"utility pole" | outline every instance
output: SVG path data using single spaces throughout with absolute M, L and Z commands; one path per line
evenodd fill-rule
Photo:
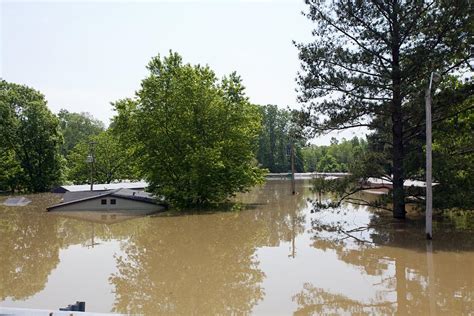
M 90 143 L 89 141 L 89 154 L 86 160 L 86 162 L 90 163 L 90 191 L 93 191 L 93 184 L 94 168 L 95 156 L 94 152 L 94 148 L 95 142 L 91 141 Z
M 439 81 L 440 77 L 436 72 L 431 72 L 430 78 L 429 85 L 425 95 L 426 129 L 426 193 L 426 208 L 425 212 L 426 216 L 426 235 L 427 239 L 432 240 L 432 128 L 431 105 L 431 91 L 433 83 Z
M 291 167 L 292 175 L 291 179 L 292 183 L 292 193 L 294 196 L 296 192 L 295 187 L 295 158 L 294 145 L 292 141 L 291 146 Z

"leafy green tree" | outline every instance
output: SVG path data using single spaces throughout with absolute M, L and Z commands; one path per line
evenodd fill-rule
M 93 177 L 95 183 L 108 183 L 125 179 L 134 180 L 138 178 L 134 161 L 130 150 L 120 144 L 117 138 L 109 131 L 104 131 L 99 134 L 90 137 L 86 140 L 79 142 L 70 152 L 67 158 L 68 164 L 68 180 L 77 184 L 90 183 L 91 163 L 86 161 L 88 156 L 91 152 L 91 146 L 93 146 L 94 158 L 94 172 Z
M 288 110 L 280 109 L 275 105 L 260 106 L 262 118 L 262 129 L 259 138 L 259 145 L 257 155 L 257 159 L 263 168 L 267 168 L 271 172 L 286 172 L 291 169 L 290 162 L 289 147 L 292 142 L 295 148 L 295 154 L 296 158 L 295 165 L 297 172 L 303 172 L 303 163 L 301 149 L 306 139 L 298 136 L 295 132 L 296 127 L 293 123 L 293 114 Z
M 177 53 L 172 53 L 166 58 L 154 57 L 148 65 L 149 75 L 142 81 L 141 88 L 137 93 L 136 103 L 125 100 L 114 103 L 118 114 L 114 121 L 114 128 L 127 142 L 135 147 L 136 158 L 145 177 L 150 183 L 150 191 L 163 196 L 176 205 L 182 206 L 199 205 L 215 202 L 220 202 L 238 191 L 243 191 L 263 180 L 263 171 L 256 166 L 255 154 L 261 123 L 257 107 L 248 103 L 240 77 L 234 73 L 220 81 L 216 77 L 215 73 L 207 66 L 183 64 L 182 59 Z
M 22 169 L 19 163 L 16 159 L 15 152 L 11 149 L 0 148 L 0 191 L 9 191 L 14 192 L 19 185 L 21 180 Z
M 327 150 L 326 151 L 326 146 L 321 146 L 311 145 L 302 149 L 302 152 L 304 164 L 304 170 L 307 172 L 315 172 L 319 171 L 318 168 L 318 164 L 320 160 Z
M 46 101 L 41 93 L 29 87 L 0 80 L 0 131 L 2 136 L 0 142 L 0 169 L 7 170 L 4 174 L 8 173 L 6 181 L 1 186 L 9 185 L 12 190 L 16 188 L 32 192 L 38 192 L 47 191 L 52 186 L 60 181 L 62 160 L 59 150 L 62 143 L 62 138 L 58 127 L 59 123 L 57 117 L 47 108 Z M 11 179 L 15 179 L 13 184 Z
M 406 158 L 404 149 L 407 139 L 405 124 L 420 112 L 419 107 L 405 106 L 423 94 L 431 71 L 438 71 L 442 74 L 464 67 L 469 67 L 468 61 L 471 56 L 471 34 L 474 20 L 470 17 L 470 2 L 466 0 L 454 3 L 443 1 L 370 1 L 342 0 L 332 1 L 308 0 L 309 10 L 307 17 L 315 22 L 314 41 L 308 44 L 298 44 L 303 69 L 298 78 L 301 89 L 300 101 L 308 103 L 310 112 L 315 113 L 307 122 L 319 133 L 359 126 L 374 128 L 378 118 L 390 137 L 388 146 L 389 164 L 385 174 L 393 179 L 393 215 L 397 218 L 405 218 L 405 194 L 403 185 L 405 176 L 404 163 Z
M 322 146 L 312 145 L 302 149 L 305 165 L 305 170 L 309 172 L 347 172 L 352 171 L 354 163 L 358 161 L 362 155 L 367 149 L 367 142 L 362 138 L 355 137 L 350 140 L 347 140 L 343 138 L 341 142 L 337 141 L 336 139 L 332 140 L 330 146 Z
M 69 153 L 78 143 L 87 139 L 91 136 L 100 134 L 105 128 L 103 122 L 94 118 L 88 113 L 76 113 L 70 112 L 62 108 L 58 114 L 60 125 L 60 129 L 64 139 L 64 143 L 62 147 L 62 154 L 66 157 Z
M 325 154 L 321 159 L 318 164 L 318 171 L 323 172 L 337 172 L 341 171 L 341 167 L 337 162 L 335 158 L 330 154 Z

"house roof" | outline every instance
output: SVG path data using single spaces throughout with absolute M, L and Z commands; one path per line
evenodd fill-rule
M 87 199 L 87 198 L 101 196 L 107 193 L 108 195 L 109 191 L 87 191 L 71 192 L 67 191 L 69 192 L 64 193 L 62 200 L 63 204 L 65 202 L 71 202 L 71 201 Z
M 67 205 L 75 204 L 81 202 L 100 198 L 110 196 L 136 201 L 145 203 L 163 205 L 161 206 L 166 206 L 166 204 L 162 202 L 157 201 L 152 194 L 145 192 L 140 192 L 128 189 L 122 188 L 117 189 L 105 191 L 92 191 L 70 192 L 66 192 L 63 197 L 63 202 L 60 203 L 47 208 L 48 211 Z
M 139 181 L 137 182 L 122 182 L 118 183 L 100 184 L 93 184 L 93 191 L 105 191 L 119 189 L 123 188 L 130 189 L 145 189 L 149 184 L 145 181 Z M 90 184 L 86 184 L 82 185 L 67 185 L 58 187 L 52 190 L 54 194 L 55 193 L 73 192 L 90 191 Z

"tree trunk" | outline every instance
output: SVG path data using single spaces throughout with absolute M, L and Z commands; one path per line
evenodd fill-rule
M 398 17 L 399 9 L 398 3 L 395 1 L 393 6 L 392 17 L 392 36 L 391 41 L 392 47 L 392 87 L 393 91 L 392 106 L 392 137 L 393 143 L 392 154 L 393 166 L 392 170 L 393 176 L 393 218 L 405 219 L 405 203 L 403 162 L 404 155 L 403 150 L 403 123 L 402 108 L 401 85 L 400 52 L 400 33 Z
M 392 116 L 393 130 L 393 170 L 392 168 L 393 176 L 393 217 L 395 218 L 404 219 L 406 211 L 405 210 L 405 196 L 403 182 L 404 184 L 403 169 L 403 128 L 401 118 L 400 108 L 396 109 Z

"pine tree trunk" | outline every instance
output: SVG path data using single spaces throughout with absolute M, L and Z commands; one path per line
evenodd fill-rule
M 393 164 L 392 174 L 393 188 L 393 218 L 405 219 L 405 204 L 404 183 L 403 160 L 404 156 L 403 149 L 403 123 L 402 108 L 401 85 L 400 54 L 400 33 L 398 17 L 399 9 L 398 3 L 394 2 L 392 14 L 392 61 L 392 87 L 393 91 L 392 106 L 392 132 L 393 150 L 392 154 Z
M 403 130 L 400 110 L 401 106 L 397 109 L 394 105 L 395 110 L 392 116 L 393 130 L 393 167 L 392 171 L 393 175 L 393 218 L 405 219 L 405 197 L 403 183 L 404 183 L 403 170 Z

